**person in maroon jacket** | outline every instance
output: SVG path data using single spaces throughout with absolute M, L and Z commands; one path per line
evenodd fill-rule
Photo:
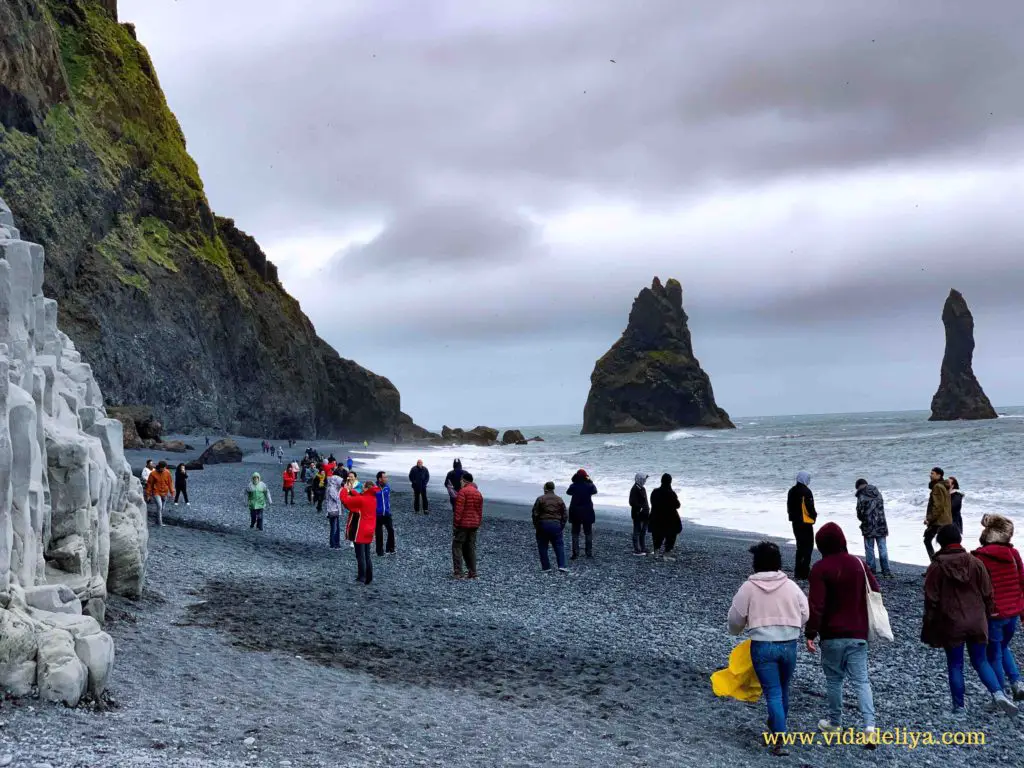
M 811 654 L 816 651 L 814 638 L 821 637 L 822 666 L 826 679 L 829 718 L 818 721 L 820 730 L 837 731 L 842 728 L 842 706 L 843 684 L 848 676 L 853 682 L 869 745 L 873 743 L 875 720 L 872 691 L 868 675 L 868 644 L 867 587 L 876 592 L 881 591 L 877 581 L 860 559 L 849 554 L 844 533 L 836 523 L 828 523 L 818 531 L 815 540 L 822 557 L 811 569 L 809 577 L 809 599 L 810 617 L 805 627 L 806 645 Z
M 1014 531 L 1013 521 L 999 515 L 987 514 L 982 518 L 983 531 L 980 538 L 981 547 L 972 552 L 986 568 L 992 580 L 994 611 L 988 618 L 988 636 L 987 657 L 1004 692 L 1008 680 L 1014 700 L 1024 700 L 1024 686 L 1010 646 L 1017 626 L 1019 616 L 1024 612 L 1024 564 L 1019 553 L 1010 542 Z
M 468 571 L 467 578 L 477 579 L 476 545 L 478 529 L 482 523 L 483 507 L 483 497 L 474 482 L 472 474 L 464 472 L 461 477 L 461 487 L 455 499 L 454 507 L 452 557 L 453 561 L 453 577 L 457 579 L 463 578 L 462 566 L 464 557 Z

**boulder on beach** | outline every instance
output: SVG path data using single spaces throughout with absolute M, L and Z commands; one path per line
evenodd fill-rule
M 682 286 L 677 280 L 670 279 L 664 286 L 656 276 L 650 288 L 644 288 L 634 301 L 627 326 L 622 336 L 596 364 L 591 377 L 591 388 L 584 412 L 583 434 L 654 431 L 667 431 L 685 427 L 734 428 L 728 414 L 715 403 L 710 379 L 694 356 L 687 317 L 682 304 Z
M 188 450 L 188 446 L 182 441 L 166 441 L 158 443 L 153 446 L 155 450 L 163 452 L 182 453 L 186 452 Z
M 242 461 L 244 455 L 241 449 L 233 439 L 229 438 L 224 438 L 214 443 L 205 450 L 198 459 L 198 463 L 204 465 L 209 464 L 238 463 Z
M 202 461 L 197 460 L 193 460 L 186 463 L 185 466 L 186 471 L 198 471 L 204 469 L 204 465 Z
M 524 445 L 528 444 L 528 441 L 520 430 L 506 430 L 502 436 L 501 441 L 503 445 Z
M 984 392 L 973 371 L 973 355 L 975 347 L 973 316 L 962 294 L 952 289 L 943 308 L 942 318 L 945 329 L 945 350 L 941 368 L 939 387 L 931 402 L 931 421 L 973 420 L 996 419 L 998 415 Z
M 473 445 L 486 447 L 495 445 L 498 441 L 499 431 L 493 428 L 484 426 L 478 426 L 470 430 L 466 430 L 459 428 L 451 428 L 446 425 L 442 427 L 441 442 L 445 444 Z

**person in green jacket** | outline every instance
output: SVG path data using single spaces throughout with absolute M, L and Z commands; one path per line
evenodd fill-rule
M 250 527 L 263 531 L 263 510 L 272 503 L 269 489 L 262 481 L 259 473 L 253 473 L 251 481 L 246 490 L 247 498 L 250 514 Z

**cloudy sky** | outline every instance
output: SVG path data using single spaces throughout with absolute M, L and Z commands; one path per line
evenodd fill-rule
M 214 209 L 257 237 L 322 335 L 343 354 L 392 379 L 402 392 L 404 409 L 426 426 L 578 423 L 594 362 L 622 332 L 633 296 L 656 275 L 681 280 L 698 358 L 712 378 L 718 402 L 735 416 L 927 408 L 937 385 L 943 344 L 940 308 L 951 286 L 963 291 L 977 319 L 976 372 L 996 405 L 1024 404 L 1024 301 L 1024 100 L 1019 97 L 1024 75 L 1024 4 L 1010 0 L 982 5 L 922 0 L 901 3 L 679 0 L 374 0 L 120 0 L 122 20 L 135 22 L 198 162 Z

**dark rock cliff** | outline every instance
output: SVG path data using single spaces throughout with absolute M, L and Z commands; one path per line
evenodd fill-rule
M 624 432 L 663 431 L 686 427 L 734 428 L 727 413 L 716 405 L 709 377 L 701 368 L 693 353 L 687 317 L 682 305 L 682 288 L 678 281 L 670 279 L 664 287 L 656 277 L 651 287 L 643 289 L 634 301 L 627 327 L 622 336 L 596 364 L 591 379 L 591 388 L 584 412 L 583 434 Z
M 941 368 L 940 384 L 931 404 L 931 421 L 995 419 L 998 415 L 984 392 L 973 371 L 973 355 L 975 346 L 973 317 L 963 295 L 952 289 L 943 308 L 942 318 L 945 329 L 946 346 Z
M 129 25 L 117 23 L 116 0 L 3 0 L 0 4 L 0 194 L 11 206 L 24 236 L 47 247 L 46 293 L 61 302 L 60 327 L 78 344 L 111 404 L 147 404 L 170 430 L 210 428 L 276 437 L 391 436 L 411 430 L 411 420 L 401 414 L 399 393 L 389 381 L 341 357 L 320 338 L 296 301 L 281 288 L 276 270 L 253 239 L 210 210 L 195 163 L 188 154 L 180 127 L 168 108 L 151 61 Z

